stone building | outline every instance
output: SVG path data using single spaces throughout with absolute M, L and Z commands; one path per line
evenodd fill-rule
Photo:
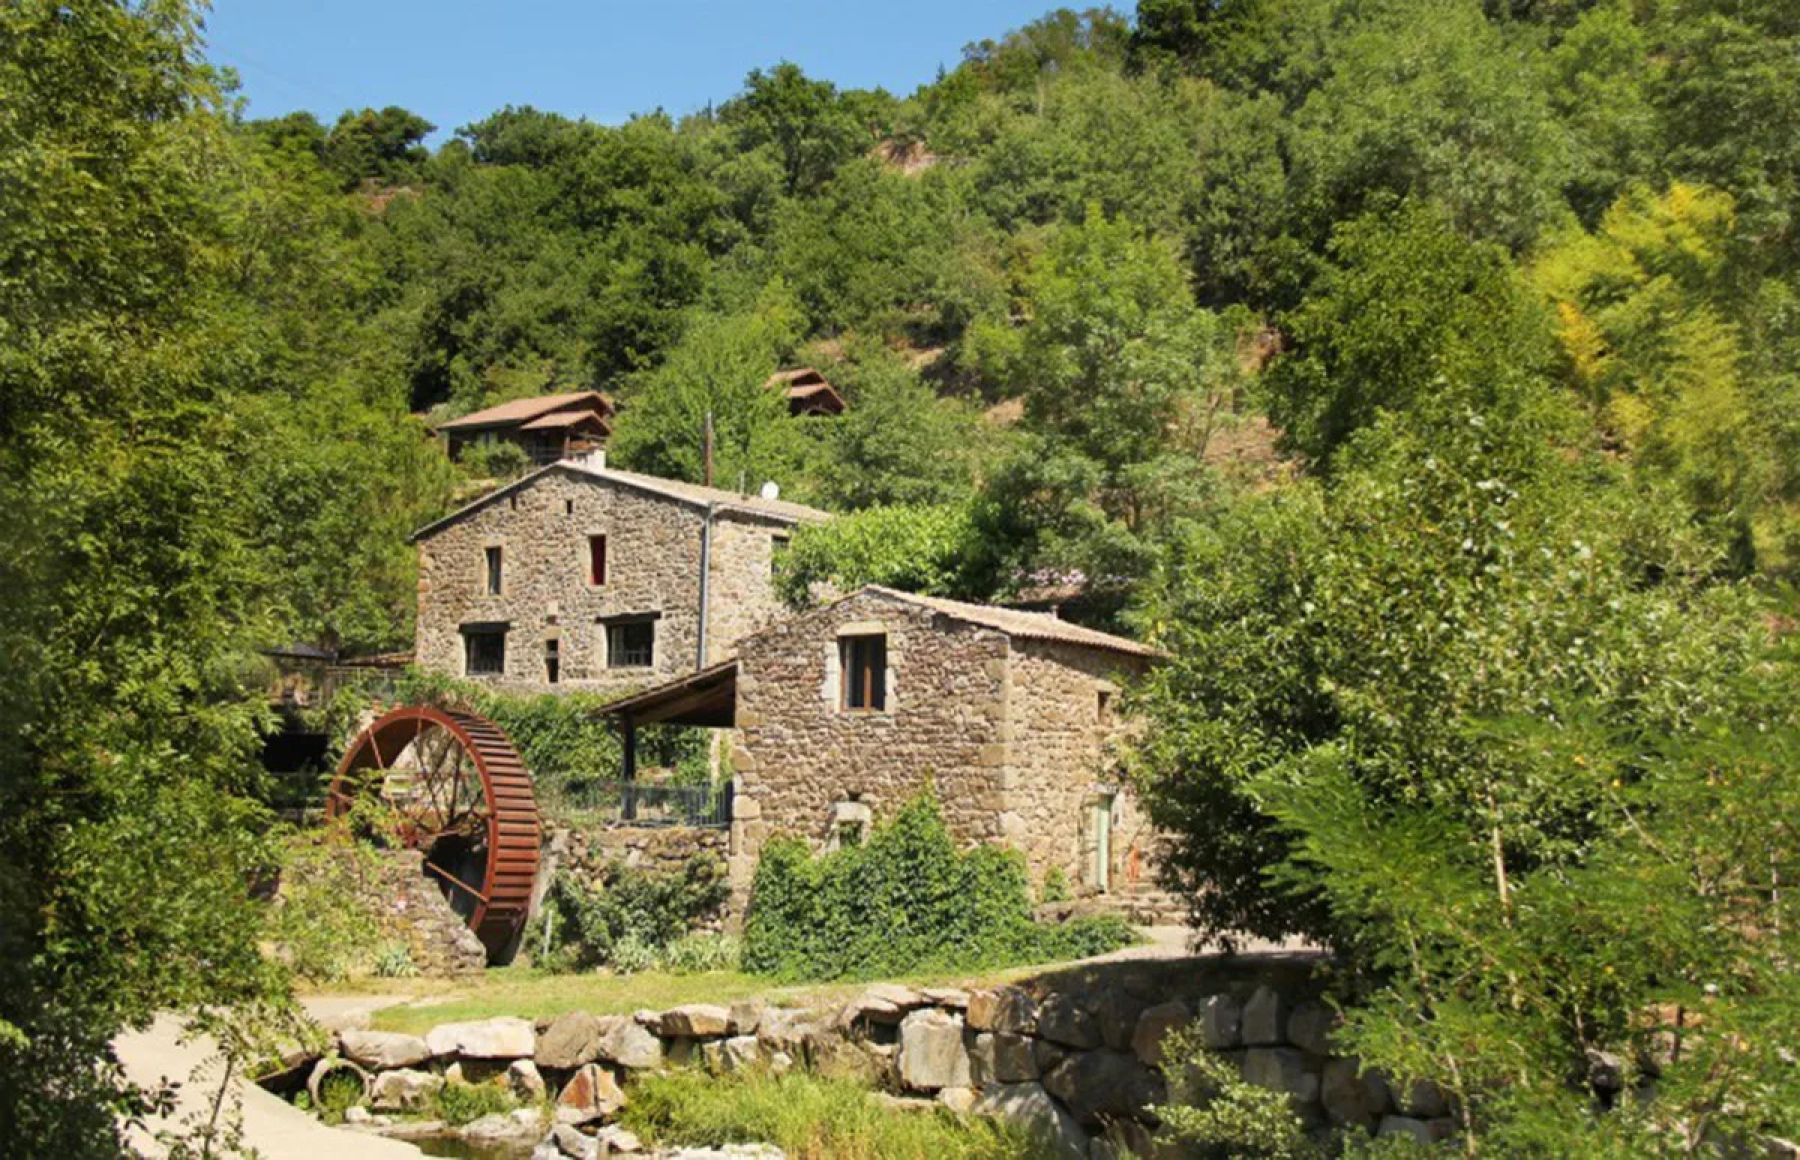
M 735 641 L 784 615 L 771 584 L 773 562 L 797 525 L 828 519 L 827 513 L 801 505 L 607 468 L 598 452 L 586 459 L 560 461 L 495 490 L 414 534 L 419 553 L 416 661 L 428 670 L 491 683 L 512 691 L 622 691 L 670 679 L 728 656 Z
M 1151 890 L 1156 839 L 1118 770 L 1113 750 L 1127 724 L 1116 709 L 1121 685 L 1144 672 L 1158 654 L 1142 644 L 1037 614 L 914 595 L 872 585 L 825 607 L 770 625 L 739 640 L 734 657 L 606 708 L 630 730 L 649 722 L 674 722 L 732 728 L 731 764 L 735 782 L 731 847 L 734 879 L 745 886 L 764 842 L 776 833 L 799 834 L 824 849 L 843 841 L 924 789 L 935 793 L 952 833 L 963 842 L 1001 842 L 1023 851 L 1035 883 L 1056 871 L 1076 890 L 1125 896 Z

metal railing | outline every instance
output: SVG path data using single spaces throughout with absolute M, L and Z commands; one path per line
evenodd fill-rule
M 561 811 L 573 814 L 601 815 L 620 824 L 644 826 L 682 826 L 702 828 L 723 828 L 731 825 L 731 782 L 714 785 L 678 785 L 652 784 L 630 781 L 586 781 L 566 785 L 558 796 L 557 805 Z

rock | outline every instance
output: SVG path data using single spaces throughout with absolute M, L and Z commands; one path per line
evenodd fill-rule
M 601 1153 L 602 1145 L 597 1138 L 586 1135 L 570 1124 L 558 1123 L 552 1129 L 551 1139 L 559 1154 L 572 1160 L 597 1160 Z
M 794 1068 L 794 1058 L 784 1051 L 775 1050 L 769 1053 L 767 1065 L 770 1073 L 777 1076 L 786 1074 Z
M 324 1080 L 329 1076 L 340 1073 L 352 1076 L 360 1083 L 360 1094 L 352 1103 L 360 1104 L 367 1103 L 370 1097 L 371 1083 L 369 1073 L 355 1063 L 339 1057 L 326 1057 L 315 1063 L 308 1077 L 306 1087 L 314 1107 L 322 1106 L 321 1089 Z
M 1287 1041 L 1300 1049 L 1319 1056 L 1332 1055 L 1331 1037 L 1341 1022 L 1339 1014 L 1320 1000 L 1306 1000 L 1296 1006 L 1288 1017 L 1286 1031 Z
M 972 1111 L 976 1101 L 976 1093 L 972 1088 L 965 1086 L 952 1086 L 940 1089 L 936 1097 L 938 1102 L 951 1111 L 959 1115 L 966 1115 Z
M 901 1085 L 910 1090 L 931 1092 L 946 1087 L 971 1086 L 970 1058 L 963 1041 L 964 1024 L 962 1019 L 935 1008 L 924 1008 L 908 1015 L 900 1022 L 899 1035 L 898 1068 Z
M 1377 1132 L 1377 1136 L 1408 1136 L 1421 1144 L 1428 1145 L 1433 1142 L 1431 1130 L 1423 1120 L 1399 1115 L 1387 1115 L 1382 1117 Z
M 1112 988 L 1103 994 L 1094 1011 L 1104 1046 L 1114 1050 L 1127 1051 L 1132 1050 L 1132 1042 L 1139 1019 L 1147 1004 L 1123 990 Z
M 352 1030 L 367 1030 L 371 1027 L 372 1012 L 370 1008 L 358 1007 L 311 1016 L 314 1024 L 330 1035 Z
M 341 1033 L 338 1038 L 343 1055 L 363 1067 L 380 1071 L 412 1067 L 430 1059 L 433 1053 L 422 1037 L 398 1033 L 363 1030 L 348 1030 Z
M 1101 1049 L 1070 1056 L 1044 1077 L 1043 1087 L 1062 1101 L 1080 1122 L 1091 1125 L 1105 1119 L 1126 1119 L 1140 1116 L 1147 1105 L 1161 1101 L 1166 1093 L 1160 1078 L 1146 1068 L 1129 1052 Z
M 379 1073 L 372 1084 L 371 1105 L 376 1111 L 417 1111 L 428 1107 L 436 1094 L 446 1082 L 443 1077 L 427 1072 L 407 1068 Z
M 530 1154 L 530 1160 L 563 1160 L 564 1154 L 560 1148 L 551 1140 L 547 1138 L 535 1146 Z
M 1001 1120 L 1021 1127 L 1031 1135 L 1046 1155 L 1073 1160 L 1080 1160 L 1087 1155 L 1087 1135 L 1072 1116 L 1058 1104 L 1039 1083 L 998 1084 L 984 1092 L 975 1103 L 974 1114 Z
M 736 1073 L 756 1068 L 763 1061 L 759 1042 L 754 1035 L 742 1035 L 726 1039 L 719 1043 L 719 1063 L 715 1070 L 721 1073 Z
M 839 1016 L 840 1025 L 847 1028 L 859 1022 L 886 1024 L 896 1024 L 910 1012 L 928 1005 L 927 1001 L 922 993 L 912 988 L 894 984 L 878 984 L 868 988 L 846 1004 Z
M 811 1012 L 798 1009 L 774 1008 L 763 1011 L 756 1034 L 767 1050 L 783 1051 L 796 1056 L 804 1056 L 808 1038 L 821 1033 L 821 1028 Z
M 1098 1023 L 1092 1013 L 1072 995 L 1057 994 L 1049 997 L 1042 1005 L 1039 1012 L 1037 1033 L 1040 1037 L 1062 1045 L 1082 1050 L 1094 1049 L 1102 1045 L 1102 1039 Z
M 763 1017 L 765 1006 L 759 999 L 736 1001 L 729 1007 L 729 1011 L 732 1034 L 738 1036 L 755 1035 Z
M 969 1054 L 971 1083 L 978 1088 L 987 1086 L 996 1081 L 994 1066 L 994 1032 L 971 1033 L 965 1029 L 964 1039 Z
M 699 1039 L 723 1037 L 729 1033 L 731 1025 L 730 1011 L 725 1007 L 707 1004 L 688 1004 L 665 1011 L 660 1020 L 660 1032 L 665 1036 L 676 1036 Z
M 1025 1036 L 1007 1032 L 991 1033 L 990 1082 L 1012 1083 L 1036 1080 L 1040 1074 L 1033 1040 Z
M 668 1040 L 664 1045 L 665 1063 L 671 1067 L 686 1067 L 694 1063 L 697 1053 L 695 1041 L 687 1038 L 676 1037 Z
M 1131 1037 L 1130 1048 L 1145 1066 L 1160 1067 L 1162 1063 L 1162 1050 L 1164 1041 L 1169 1035 L 1192 1021 L 1193 1015 L 1185 1003 L 1175 1000 L 1149 1008 L 1140 1014 Z
M 464 1126 L 461 1134 L 464 1142 L 479 1149 L 488 1149 L 496 1151 L 518 1149 L 535 1142 L 541 1130 L 533 1108 L 530 1121 L 522 1120 L 511 1114 L 491 1114 L 480 1118 Z
M 1036 1035 L 1039 1013 L 1037 1004 L 1028 993 L 1014 987 L 1002 987 L 991 990 L 970 993 L 966 1013 L 967 1026 L 979 1031 L 1007 1032 L 1024 1035 Z
M 1288 1012 L 1287 1002 L 1278 990 L 1263 984 L 1258 987 L 1243 1007 L 1241 1023 L 1242 1042 L 1247 1046 L 1274 1046 L 1285 1042 L 1284 1028 Z
M 648 1070 L 663 1066 L 664 1050 L 661 1040 L 633 1019 L 620 1018 L 610 1021 L 603 1029 L 596 1044 L 596 1059 L 612 1063 L 631 1070 Z
M 1320 1075 L 1308 1069 L 1306 1055 L 1292 1047 L 1254 1047 L 1246 1053 L 1242 1074 L 1246 1081 L 1268 1089 L 1285 1093 L 1300 1103 L 1311 1103 L 1320 1096 Z
M 1426 1080 L 1415 1080 L 1403 1090 L 1394 1088 L 1394 1098 L 1398 1109 L 1404 1116 L 1422 1120 L 1427 1120 L 1447 1116 L 1449 1111 L 1448 1103 L 1442 1091 L 1436 1084 Z
M 343 1117 L 343 1122 L 348 1125 L 360 1125 L 369 1123 L 373 1118 L 372 1114 L 367 1108 L 360 1106 L 352 1106 L 344 1110 Z
M 1241 1029 L 1242 1010 L 1236 999 L 1225 993 L 1209 997 L 1201 1004 L 1199 1016 L 1204 1045 L 1209 1049 L 1220 1050 L 1237 1046 L 1242 1042 Z
M 425 1035 L 426 1042 L 433 1055 L 439 1057 L 456 1056 L 475 1059 L 508 1059 L 533 1057 L 536 1046 L 536 1033 L 530 1021 L 514 1017 L 499 1017 L 480 1021 L 443 1024 L 433 1028 Z
M 509 1066 L 507 1074 L 507 1084 L 514 1097 L 522 1102 L 531 1103 L 541 1100 L 546 1094 L 547 1088 L 543 1078 L 534 1062 L 528 1059 L 519 1059 L 512 1062 Z
M 1359 1071 L 1359 1061 L 1346 1058 L 1333 1058 L 1326 1063 L 1320 1081 L 1320 1096 L 1328 1117 L 1333 1124 L 1368 1130 L 1388 1108 L 1388 1092 L 1385 1082 L 1374 1071 Z
M 1589 1048 L 1585 1053 L 1588 1071 L 1588 1083 L 1596 1092 L 1608 1095 L 1616 1094 L 1624 1088 L 1624 1069 L 1621 1057 L 1616 1054 Z
M 958 988 L 939 987 L 923 989 L 922 994 L 928 1004 L 954 1010 L 966 1010 L 970 1000 L 970 993 L 966 990 Z
M 538 1067 L 569 1071 L 596 1060 L 601 1035 L 605 1026 L 599 1018 L 585 1011 L 570 1011 L 556 1016 L 538 1036 L 533 1057 Z
M 559 1123 L 580 1124 L 609 1118 L 625 1105 L 627 1099 L 610 1070 L 591 1063 L 579 1068 L 564 1086 L 557 1100 L 556 1118 Z
M 605 1148 L 614 1153 L 636 1153 L 644 1150 L 641 1141 L 634 1133 L 616 1124 L 601 1128 L 596 1138 Z
M 1068 1050 L 1048 1041 L 1040 1039 L 1034 1039 L 1030 1041 L 1034 1062 L 1040 1075 L 1046 1074 L 1071 1054 Z

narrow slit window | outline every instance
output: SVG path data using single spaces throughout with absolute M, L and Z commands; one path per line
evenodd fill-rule
M 486 592 L 491 595 L 501 595 L 503 588 L 503 549 L 499 546 L 490 546 L 485 549 L 485 562 Z
M 885 634 L 847 636 L 839 642 L 842 680 L 841 704 L 844 709 L 856 711 L 884 711 L 886 706 L 885 676 L 887 666 Z
M 560 680 L 560 641 L 556 638 L 550 638 L 545 643 L 545 651 L 544 658 L 546 682 L 550 684 L 557 684 Z
M 607 537 L 603 535 L 590 535 L 587 540 L 588 548 L 588 581 L 590 585 L 601 586 L 607 583 Z

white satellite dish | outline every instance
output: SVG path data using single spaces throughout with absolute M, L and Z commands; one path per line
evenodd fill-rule
M 760 488 L 760 495 L 763 500 L 768 501 L 776 501 L 779 497 L 780 489 L 777 483 L 773 481 L 765 481 Z

